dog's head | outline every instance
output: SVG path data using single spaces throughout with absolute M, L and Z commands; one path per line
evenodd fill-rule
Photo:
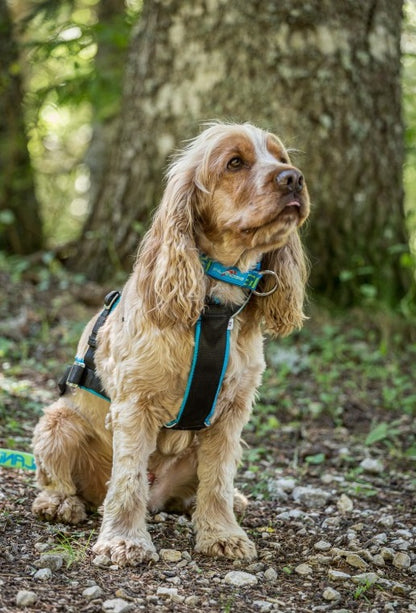
M 146 269 L 148 288 L 146 293 L 149 312 L 158 325 L 196 320 L 204 304 L 204 288 L 202 268 L 199 259 L 200 251 L 228 266 L 247 268 L 262 259 L 264 268 L 273 268 L 279 276 L 279 287 L 273 298 L 255 298 L 269 329 L 277 333 L 288 333 L 295 325 L 300 325 L 304 286 L 306 277 L 304 258 L 297 232 L 309 214 L 309 196 L 302 172 L 292 165 L 287 151 L 276 136 L 248 124 L 217 124 L 210 126 L 189 144 L 175 159 L 168 172 L 166 189 L 152 226 L 139 253 L 140 266 Z M 280 304 L 279 310 L 270 306 Z M 151 287 L 149 274 L 153 274 Z

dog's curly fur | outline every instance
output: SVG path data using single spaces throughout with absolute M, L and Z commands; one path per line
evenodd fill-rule
M 155 555 L 145 521 L 147 509 L 177 508 L 192 511 L 198 551 L 211 555 L 250 559 L 256 557 L 255 547 L 235 519 L 234 509 L 245 504 L 244 498 L 233 490 L 233 479 L 240 456 L 240 434 L 249 417 L 264 366 L 262 329 L 274 335 L 286 335 L 302 325 L 304 290 L 308 271 L 297 230 L 309 214 L 309 197 L 300 172 L 292 166 L 287 152 L 278 138 L 249 124 L 215 124 L 210 125 L 179 154 L 168 172 L 166 189 L 152 224 L 139 249 L 133 272 L 123 290 L 121 301 L 99 332 L 95 366 L 112 404 L 80 389 L 66 394 L 48 408 L 35 429 L 33 441 L 40 492 L 33 504 L 33 512 L 46 518 L 75 523 L 85 519 L 87 507 L 96 507 L 104 501 L 102 527 L 93 551 L 108 554 L 117 565 L 137 564 Z M 186 386 L 193 346 L 193 329 L 207 299 L 214 297 L 226 304 L 242 305 L 247 290 L 205 277 L 199 258 L 200 251 L 223 264 L 249 270 L 261 259 L 263 268 L 277 272 L 278 289 L 268 297 L 253 296 L 237 318 L 232 332 L 230 358 L 211 426 L 199 432 L 167 430 L 162 426 L 176 416 Z M 85 355 L 88 338 L 96 318 L 92 318 L 79 341 L 78 355 Z M 270 289 L 274 281 L 265 279 L 261 291 Z

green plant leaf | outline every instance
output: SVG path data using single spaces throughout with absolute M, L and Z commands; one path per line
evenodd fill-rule
M 306 456 L 305 461 L 306 463 L 315 465 L 322 464 L 325 460 L 325 454 L 323 453 L 318 453 L 318 454 Z
M 370 445 L 388 438 L 389 430 L 389 423 L 383 422 L 373 428 L 369 433 L 366 438 L 365 443 L 366 445 Z

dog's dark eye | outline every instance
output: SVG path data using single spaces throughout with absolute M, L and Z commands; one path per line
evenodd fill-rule
M 227 168 L 231 170 L 236 170 L 242 168 L 244 164 L 243 160 L 240 157 L 236 156 L 229 160 L 228 165 L 227 163 Z

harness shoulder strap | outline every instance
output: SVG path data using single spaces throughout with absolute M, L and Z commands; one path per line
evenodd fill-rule
M 72 366 L 68 366 L 63 376 L 58 383 L 61 396 L 66 392 L 67 386 L 75 388 L 79 387 L 99 396 L 108 401 L 109 400 L 99 378 L 95 372 L 95 366 L 94 357 L 97 346 L 97 336 L 99 331 L 107 319 L 109 315 L 120 299 L 121 295 L 120 291 L 112 291 L 105 297 L 104 304 L 104 308 L 97 318 L 94 325 L 88 340 L 88 348 L 85 356 L 81 358 L 77 356 Z

